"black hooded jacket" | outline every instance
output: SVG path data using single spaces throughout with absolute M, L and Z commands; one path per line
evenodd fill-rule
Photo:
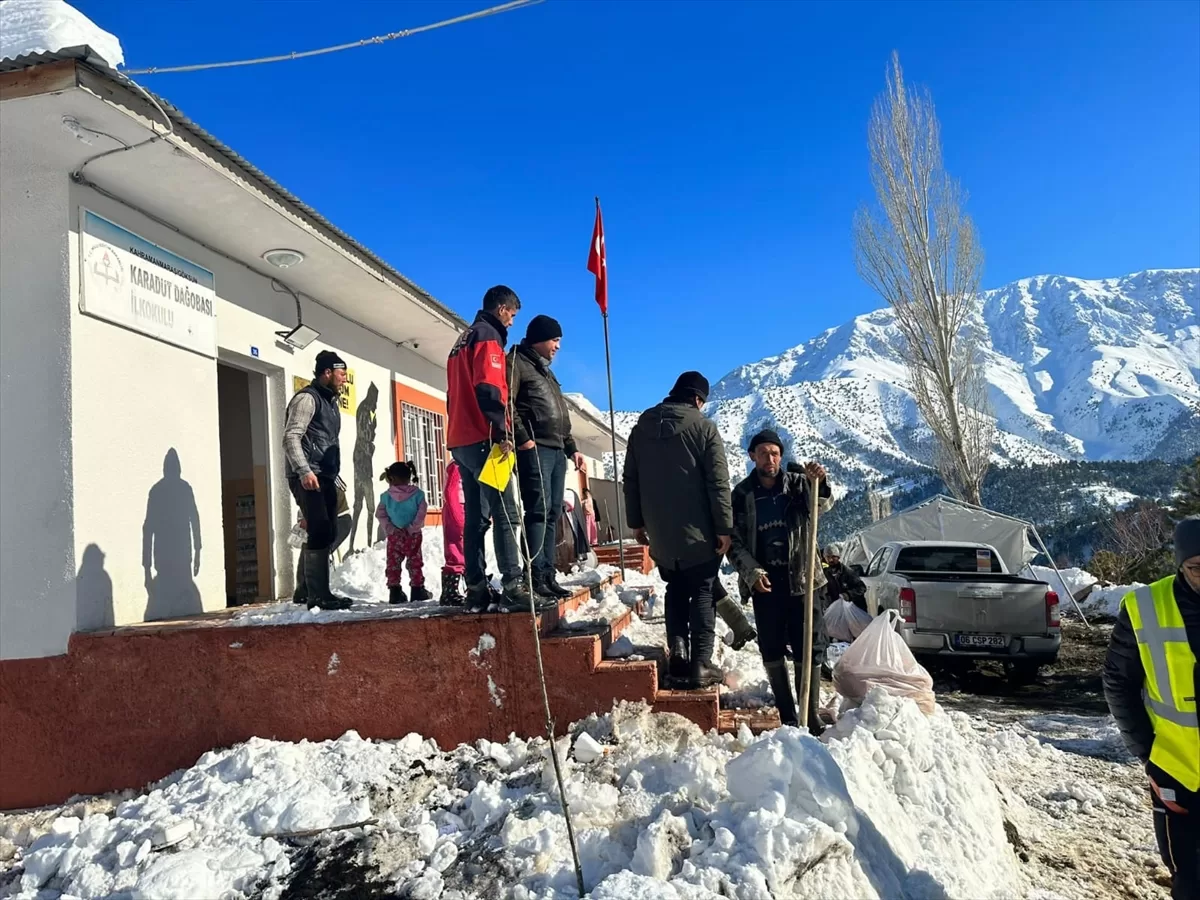
M 1129 752 L 1145 763 L 1149 774 L 1160 787 L 1174 787 L 1180 798 L 1179 803 L 1189 810 L 1197 808 L 1197 795 L 1185 790 L 1168 775 L 1148 762 L 1154 739 L 1154 731 L 1142 697 L 1145 674 L 1133 628 L 1127 611 L 1122 608 L 1111 636 L 1103 672 L 1103 685 L 1106 701 Z M 1179 606 L 1192 650 L 1200 659 L 1200 596 L 1189 585 L 1180 571 L 1176 576 L 1173 587 L 1175 599 Z M 1200 683 L 1200 672 L 1196 672 L 1197 683 Z

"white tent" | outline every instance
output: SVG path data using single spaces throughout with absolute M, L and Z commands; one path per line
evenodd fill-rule
M 892 541 L 962 541 L 983 543 L 996 547 L 1009 572 L 1019 572 L 1031 563 L 1040 550 L 1054 563 L 1033 524 L 1020 519 L 966 503 L 944 495 L 938 495 L 874 523 L 851 536 L 844 542 L 842 560 L 846 565 L 857 564 L 865 567 L 881 546 Z M 1083 618 L 1082 613 L 1059 573 L 1063 590 Z

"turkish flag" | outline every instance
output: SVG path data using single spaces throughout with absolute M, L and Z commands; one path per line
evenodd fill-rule
M 588 258 L 587 269 L 594 274 L 596 279 L 595 290 L 595 298 L 603 314 L 607 316 L 608 304 L 606 254 L 603 224 L 600 206 L 597 199 L 595 224 Z

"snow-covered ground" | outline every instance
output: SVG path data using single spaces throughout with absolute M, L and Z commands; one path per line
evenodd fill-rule
M 1029 898 L 1164 897 L 1141 769 L 1127 758 L 1111 720 L 1055 712 L 1000 722 L 940 708 L 927 717 L 911 702 L 875 691 L 858 709 L 846 710 L 819 741 L 788 727 L 762 736 L 703 734 L 687 720 L 628 703 L 579 723 L 559 742 L 587 891 L 595 900 L 740 898 L 999 897 Z M 350 883 L 406 898 L 549 900 L 576 896 L 569 845 L 543 738 L 442 748 L 416 734 L 397 741 L 371 741 L 351 732 L 334 741 L 287 743 L 258 739 L 206 754 L 194 765 L 141 792 L 82 800 L 57 809 L 0 817 L 0 897 L 240 898 L 332 895 Z M 769 702 L 769 692 L 755 642 L 737 652 L 719 640 L 716 661 L 726 673 L 725 703 L 748 706 Z M 579 611 L 580 623 L 625 612 L 632 595 L 663 587 L 657 578 L 629 573 L 624 603 L 614 591 Z M 658 607 L 627 629 L 628 651 L 664 642 Z

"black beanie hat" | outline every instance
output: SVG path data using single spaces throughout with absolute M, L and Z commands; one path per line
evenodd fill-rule
M 336 352 L 328 350 L 323 350 L 317 354 L 315 364 L 314 374 L 318 376 L 328 369 L 347 369 L 346 363 Z
M 530 320 L 528 324 L 525 339 L 527 343 L 534 344 L 562 337 L 563 332 L 560 323 L 553 318 L 545 315 L 537 315 Z
M 1200 515 L 1191 515 L 1180 521 L 1176 526 L 1174 532 L 1174 540 L 1176 563 L 1180 568 L 1186 560 L 1196 556 L 1200 556 Z
M 781 454 L 784 448 L 784 444 L 776 431 L 769 429 L 764 429 L 758 433 L 751 439 L 748 450 L 752 455 L 759 444 L 774 444 L 780 448 Z
M 696 371 L 689 371 L 680 374 L 667 399 L 678 401 L 686 400 L 692 396 L 700 397 L 701 402 L 706 402 L 710 389 L 708 380 L 700 373 Z

